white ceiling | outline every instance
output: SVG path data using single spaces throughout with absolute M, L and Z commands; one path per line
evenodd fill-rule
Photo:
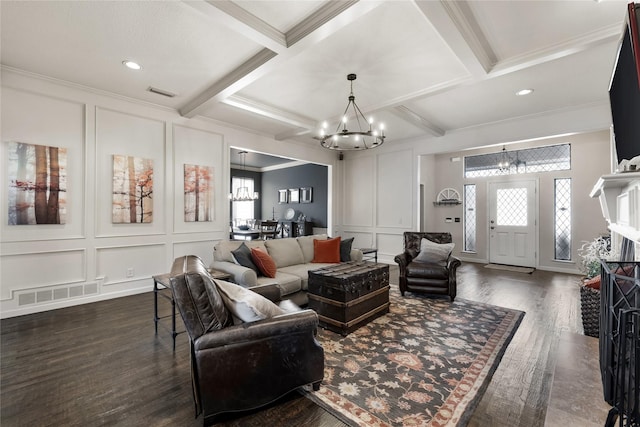
M 568 109 L 606 101 L 608 84 L 625 15 L 627 0 L 529 1 L 208 1 L 72 1 L 0 1 L 2 65 L 177 109 L 185 117 L 205 116 L 280 139 L 290 138 L 310 144 L 318 144 L 312 137 L 319 123 L 342 115 L 350 89 L 345 75 L 355 72 L 354 93 L 360 108 L 386 124 L 387 142 L 437 137 L 456 130 L 556 110 Z M 143 65 L 142 71 L 131 71 L 121 64 L 127 58 Z M 177 95 L 172 99 L 146 91 L 151 86 Z M 514 96 L 517 89 L 532 88 L 536 91 L 527 97 Z

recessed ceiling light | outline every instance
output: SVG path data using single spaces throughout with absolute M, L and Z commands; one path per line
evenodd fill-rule
M 517 97 L 518 96 L 523 96 L 531 94 L 534 90 L 532 89 L 523 89 L 516 92 Z
M 137 63 L 133 61 L 127 60 L 126 60 L 122 62 L 125 66 L 133 70 L 141 70 L 142 66 Z

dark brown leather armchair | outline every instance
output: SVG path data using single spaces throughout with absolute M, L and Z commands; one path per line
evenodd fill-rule
M 457 294 L 456 273 L 457 267 L 461 265 L 461 261 L 456 257 L 450 256 L 446 261 L 435 263 L 413 262 L 420 251 L 421 239 L 425 238 L 436 243 L 452 243 L 451 233 L 419 232 L 404 232 L 404 252 L 398 255 L 394 259 L 399 266 L 399 286 L 402 296 L 406 291 L 415 292 L 420 292 L 437 295 L 448 295 L 453 302 Z
M 313 310 L 305 310 L 279 315 L 262 320 L 235 325 L 214 282 L 199 257 L 193 256 L 176 258 L 171 274 L 172 292 L 190 338 L 192 381 L 196 415 L 204 413 L 204 425 L 209 425 L 217 414 L 254 409 L 269 403 L 297 388 L 312 383 L 313 389 L 318 390 L 324 374 L 324 351 L 316 339 L 318 317 Z

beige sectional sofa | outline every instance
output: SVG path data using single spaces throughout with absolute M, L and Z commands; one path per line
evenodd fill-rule
M 289 299 L 298 305 L 303 306 L 307 304 L 308 272 L 331 264 L 310 262 L 314 259 L 314 239 L 325 240 L 329 237 L 325 234 L 282 239 L 245 241 L 225 240 L 218 242 L 214 247 L 214 259 L 211 265 L 212 268 L 228 273 L 232 276 L 231 281 L 248 288 L 265 287 L 277 288 L 280 294 L 280 299 Z M 250 248 L 258 248 L 268 253 L 273 259 L 277 268 L 275 278 L 258 276 L 254 270 L 235 263 L 234 258 L 231 251 L 236 250 L 243 242 Z M 358 249 L 351 249 L 351 261 L 362 261 L 362 252 Z M 260 293 L 265 294 L 266 292 L 256 289 Z

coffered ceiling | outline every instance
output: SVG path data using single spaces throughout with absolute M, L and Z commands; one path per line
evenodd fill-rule
M 226 1 L 4 1 L 0 1 L 1 23 L 1 64 L 8 69 L 20 70 L 176 109 L 184 117 L 204 116 L 281 140 L 290 138 L 309 144 L 318 144 L 312 137 L 321 121 L 342 115 L 349 94 L 348 73 L 357 73 L 353 91 L 362 110 L 385 123 L 389 142 L 438 137 L 459 129 L 607 101 L 607 89 L 628 1 L 603 0 L 553 1 Z M 134 60 L 143 66 L 139 72 L 123 67 L 123 60 Z M 147 91 L 150 86 L 176 95 L 170 98 Z M 532 95 L 515 97 L 516 90 L 534 88 Z

